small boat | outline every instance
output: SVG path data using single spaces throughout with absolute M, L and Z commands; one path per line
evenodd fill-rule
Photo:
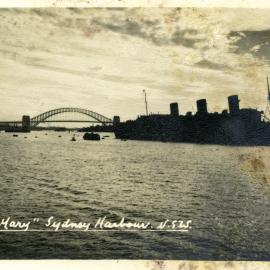
M 85 133 L 83 137 L 84 140 L 92 140 L 99 141 L 100 139 L 100 135 L 96 133 L 91 133 L 93 132 L 89 133 Z
M 63 136 L 60 135 L 57 137 L 61 138 Z
M 13 134 L 13 137 L 18 137 L 18 135 L 17 134 Z
M 76 139 L 74 135 L 71 140 L 72 141 L 76 141 Z

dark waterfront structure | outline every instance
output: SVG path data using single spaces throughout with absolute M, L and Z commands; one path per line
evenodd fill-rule
M 239 100 L 237 95 L 228 96 L 229 112 L 225 110 L 221 113 L 208 113 L 207 108 L 207 101 L 203 99 L 197 101 L 197 111 L 195 115 L 188 111 L 186 115 L 178 115 L 178 103 L 172 103 L 170 107 L 171 111 L 169 115 L 162 115 L 156 114 L 141 116 L 136 119 L 114 125 L 114 130 L 116 138 L 121 139 L 146 140 L 160 141 L 181 142 L 208 144 L 237 145 L 270 145 L 270 123 L 262 121 L 262 116 L 263 112 L 250 108 L 240 109 L 239 104 Z
M 113 125 L 97 125 L 95 126 L 85 127 L 77 129 L 78 132 L 113 132 Z

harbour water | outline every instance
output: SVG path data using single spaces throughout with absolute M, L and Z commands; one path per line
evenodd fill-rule
M 56 220 L 93 221 L 105 216 L 113 220 L 119 220 L 123 217 L 133 221 L 149 222 L 156 224 L 167 219 L 172 220 L 192 220 L 192 228 L 188 232 L 156 231 L 105 231 L 70 232 L 36 231 L 0 231 L 0 259 L 45 258 L 98 259 L 201 259 L 230 260 L 234 259 L 263 260 L 269 259 L 270 241 L 270 198 L 269 167 L 270 147 L 227 147 L 223 146 L 116 140 L 113 134 L 101 141 L 84 141 L 81 133 L 76 133 L 76 142 L 71 142 L 73 133 L 63 132 L 35 132 L 29 134 L 21 134 L 17 137 L 1 132 L 0 137 L 0 187 L 0 220 L 9 217 L 19 220 L 38 218 L 45 223 L 52 215 Z

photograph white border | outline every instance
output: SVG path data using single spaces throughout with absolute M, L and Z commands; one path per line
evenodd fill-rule
M 237 270 L 265 270 L 270 269 L 270 262 L 238 261 L 193 261 L 181 260 L 177 261 L 125 260 L 0 260 L 0 270 L 7 270 L 15 269 L 26 270 L 32 270 L 36 269 L 43 270 L 47 269 L 54 270 L 54 269 L 61 270 L 61 269 L 68 270 L 74 269 L 87 270 L 109 270 L 113 269 L 122 270 L 187 270 L 193 269 L 200 270 L 221 270 L 225 269 L 228 270 L 232 269 Z M 270 8 L 270 0 L 0 0 L 0 8 L 34 8 L 57 7 L 76 7 L 80 8 L 103 7 L 205 7 L 252 8 Z

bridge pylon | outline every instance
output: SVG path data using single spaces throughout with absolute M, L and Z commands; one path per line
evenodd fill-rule
M 22 118 L 22 131 L 25 132 L 30 132 L 31 130 L 31 123 L 30 116 L 26 115 L 23 115 Z

